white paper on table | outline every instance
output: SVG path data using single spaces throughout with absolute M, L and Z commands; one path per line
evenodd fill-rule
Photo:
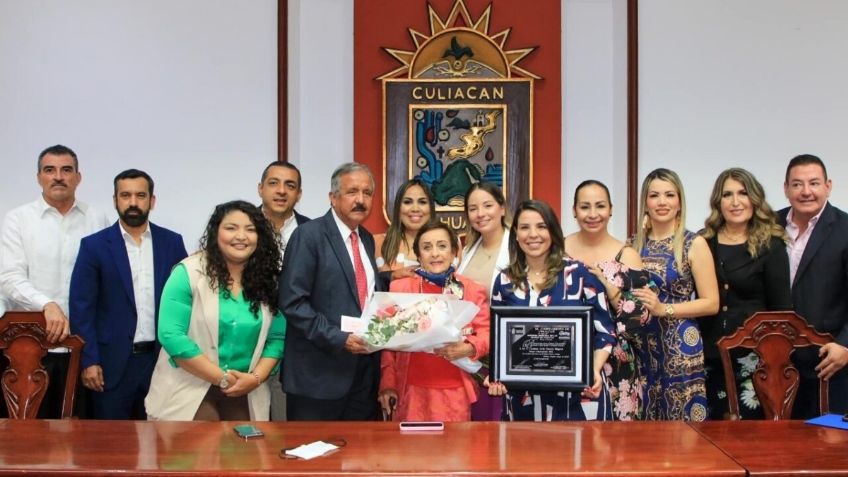
M 286 454 L 291 455 L 306 460 L 321 456 L 340 447 L 321 441 L 317 441 L 311 443 L 302 445 L 293 449 L 286 450 Z

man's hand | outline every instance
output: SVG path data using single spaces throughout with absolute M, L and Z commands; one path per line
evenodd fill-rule
M 360 337 L 349 333 L 344 346 L 345 350 L 353 354 L 369 354 L 370 352 L 367 347 L 367 343 Z
M 102 369 L 100 365 L 91 365 L 83 370 L 81 377 L 83 385 L 87 388 L 97 392 L 103 392 L 105 384 Z
M 46 323 L 47 339 L 49 343 L 56 343 L 63 340 L 69 336 L 69 321 L 59 306 L 54 302 L 50 302 L 44 306 L 43 311 Z
M 818 377 L 826 381 L 837 372 L 848 364 L 848 348 L 837 343 L 833 342 L 826 344 L 820 348 L 819 355 L 822 359 L 815 369 L 818 373 Z

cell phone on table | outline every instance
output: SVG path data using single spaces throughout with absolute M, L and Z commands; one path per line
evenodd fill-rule
M 243 437 L 245 439 L 255 438 L 264 436 L 264 433 L 254 425 L 246 424 L 234 426 L 233 430 L 239 437 Z
M 444 431 L 444 423 L 440 421 L 404 421 L 399 423 L 400 431 Z

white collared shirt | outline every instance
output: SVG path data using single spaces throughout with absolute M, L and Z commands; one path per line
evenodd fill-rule
M 790 284 L 794 284 L 795 277 L 802 257 L 807 244 L 820 217 L 827 205 L 827 203 L 815 216 L 810 219 L 804 233 L 799 233 L 800 229 L 793 221 L 794 215 L 794 211 L 791 207 L 787 215 L 785 228 L 789 241 L 786 246 L 787 252 L 789 258 L 790 274 Z
M 366 302 L 373 295 L 375 287 L 375 273 L 363 243 L 358 228 L 353 232 L 357 233 L 360 253 L 361 258 L 366 272 L 367 282 L 367 293 Z M 355 271 L 355 266 L 353 266 L 353 251 L 350 236 L 352 230 L 339 218 L 334 209 L 331 209 L 333 217 L 345 244 L 346 249 L 351 260 L 351 264 Z
M 137 314 L 137 323 L 134 338 L 134 343 L 156 341 L 155 320 L 155 293 L 154 276 L 153 241 L 149 223 L 141 236 L 141 243 L 137 245 L 133 238 L 126 230 L 119 220 L 119 225 L 126 248 L 132 280 L 133 291 Z
M 285 221 L 279 231 L 280 241 L 280 249 L 281 259 L 284 258 L 284 255 L 287 244 L 291 236 L 294 231 L 298 226 L 298 225 L 294 211 L 291 216 L 287 219 Z
M 0 234 L 0 289 L 5 296 L 9 310 L 41 311 L 47 303 L 55 301 L 68 316 L 69 286 L 81 239 L 109 226 L 106 215 L 78 200 L 64 216 L 41 197 L 35 201 L 12 210 L 5 217 Z

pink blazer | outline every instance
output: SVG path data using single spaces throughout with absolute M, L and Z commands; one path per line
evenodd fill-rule
M 476 351 L 472 359 L 478 360 L 489 353 L 490 314 L 487 293 L 482 285 L 466 277 L 456 274 L 455 277 L 463 284 L 464 290 L 463 300 L 471 302 L 479 307 L 479 311 L 470 324 L 463 331 L 467 333 L 469 327 L 471 332 L 464 335 L 464 340 L 473 345 Z M 381 371 L 380 390 L 393 389 L 397 392 L 401 401 L 406 387 L 410 357 L 410 352 L 383 351 L 381 358 Z M 416 276 L 391 281 L 390 292 L 419 293 L 423 278 Z M 463 386 L 471 402 L 476 402 L 478 385 L 468 373 L 462 373 Z

